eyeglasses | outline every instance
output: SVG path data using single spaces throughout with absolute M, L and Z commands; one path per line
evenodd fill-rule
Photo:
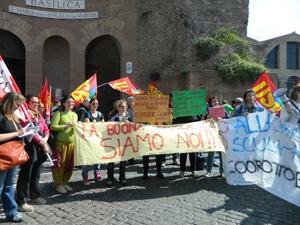
M 126 106 L 120 106 L 120 108 L 126 108 Z
M 31 101 L 32 104 L 39 104 L 39 102 L 37 101 Z

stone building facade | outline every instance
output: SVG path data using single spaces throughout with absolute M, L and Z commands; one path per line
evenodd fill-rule
M 265 59 L 265 65 L 270 73 L 277 73 L 278 77 L 277 87 L 284 87 L 290 90 L 297 82 L 300 77 L 300 35 L 295 32 L 289 34 L 256 43 L 254 48 L 257 53 L 260 54 L 260 57 Z
M 81 0 L 77 1 L 61 0 L 0 0 L 0 54 L 6 63 L 23 93 L 39 93 L 46 77 L 52 89 L 61 88 L 65 94 L 70 93 L 97 71 L 98 85 L 127 76 L 139 87 L 146 91 L 150 81 L 154 81 L 165 93 L 178 90 L 206 88 L 208 95 L 215 95 L 230 100 L 240 95 L 245 87 L 237 85 L 233 88 L 227 85 L 223 85 L 217 74 L 212 68 L 213 62 L 199 62 L 190 43 L 190 32 L 204 32 L 217 29 L 219 25 L 238 26 L 239 32 L 245 35 L 248 21 L 248 0 L 163 0 Z M 105 114 L 109 111 L 105 110 L 113 102 L 128 95 L 117 92 L 107 85 L 98 89 L 98 97 L 100 101 L 100 109 Z M 132 62 L 132 71 L 126 71 L 127 62 Z M 244 84 L 248 88 L 250 84 Z

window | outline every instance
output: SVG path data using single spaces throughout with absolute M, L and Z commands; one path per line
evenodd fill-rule
M 277 65 L 277 58 L 278 46 L 277 46 L 271 50 L 267 57 L 264 65 L 268 68 L 278 68 Z
M 287 69 L 299 69 L 299 43 L 293 42 L 287 42 Z

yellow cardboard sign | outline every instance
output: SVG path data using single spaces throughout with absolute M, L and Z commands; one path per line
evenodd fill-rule
M 135 95 L 134 98 L 134 112 L 133 121 L 136 122 L 145 122 L 150 123 L 163 122 L 167 122 L 170 120 L 168 108 L 169 104 L 169 96 L 167 95 Z
M 219 132 L 212 121 L 202 121 L 192 123 L 172 125 L 147 125 L 135 123 L 114 122 L 100 123 L 82 123 L 75 125 L 74 129 L 75 141 L 75 147 L 74 162 L 75 166 L 80 165 L 91 165 L 101 163 L 117 162 L 127 160 L 131 158 L 149 155 L 196 152 L 219 151 L 225 152 L 222 139 L 220 137 Z

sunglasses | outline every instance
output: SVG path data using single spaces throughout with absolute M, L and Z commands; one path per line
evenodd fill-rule
M 242 104 L 242 102 L 235 102 L 238 104 Z
M 98 105 L 98 103 L 92 103 L 92 105 Z

